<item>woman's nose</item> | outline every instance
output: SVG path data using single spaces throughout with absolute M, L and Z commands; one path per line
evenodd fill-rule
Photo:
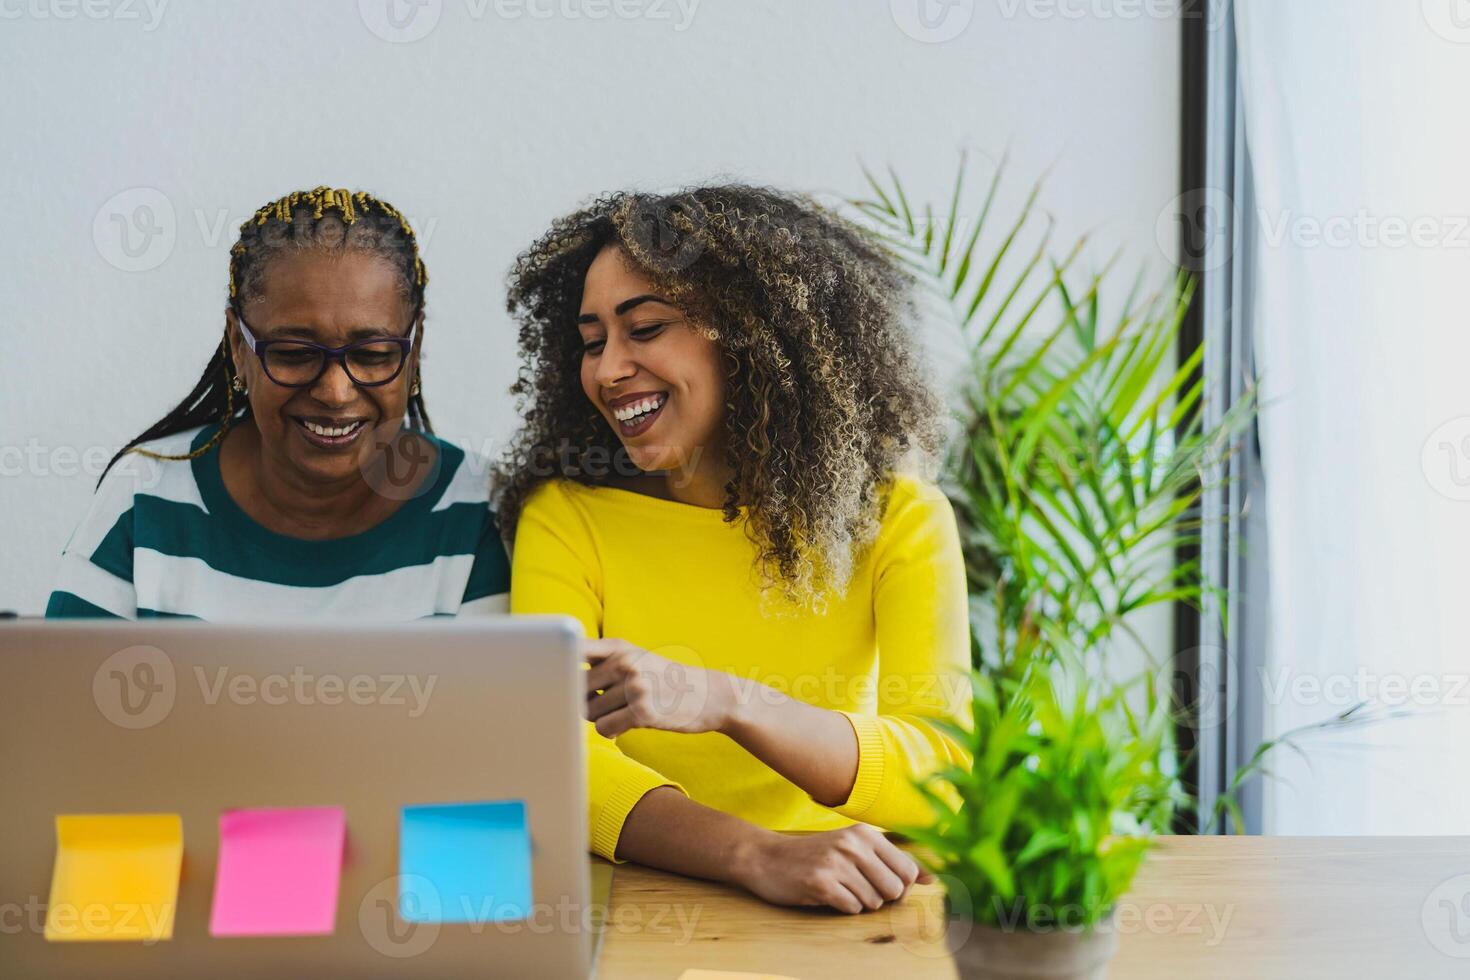
M 596 379 L 600 385 L 610 386 L 631 376 L 636 372 L 636 365 L 633 360 L 628 346 L 620 341 L 609 338 L 604 344 L 602 353 L 598 360 Z
M 338 359 L 329 363 L 323 373 L 312 386 L 311 393 L 314 398 L 323 404 L 342 405 L 351 401 L 355 395 L 355 384 L 347 374 L 344 364 Z

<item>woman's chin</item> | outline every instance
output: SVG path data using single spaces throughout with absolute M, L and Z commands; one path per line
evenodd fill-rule
M 359 454 L 354 452 L 321 452 L 309 448 L 292 454 L 292 460 L 298 471 L 311 480 L 324 483 L 337 483 L 349 478 L 361 475 L 363 468 L 360 464 Z
M 647 446 L 641 447 L 625 445 L 630 461 L 644 474 L 680 469 L 677 452 L 663 446 L 653 447 Z

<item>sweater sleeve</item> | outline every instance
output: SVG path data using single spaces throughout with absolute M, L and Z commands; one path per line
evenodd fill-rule
M 526 504 L 518 520 L 511 561 L 511 612 L 516 614 L 557 613 L 575 617 L 588 637 L 601 636 L 603 587 L 594 541 L 583 515 L 561 486 L 553 482 L 541 487 Z M 620 751 L 615 741 L 599 735 L 591 722 L 585 722 L 588 766 L 589 838 L 592 852 L 615 862 L 618 842 L 625 819 L 645 793 L 662 786 L 682 787 Z
M 56 581 L 46 609 L 46 618 L 137 618 L 137 599 L 133 576 L 134 519 L 133 500 L 134 481 L 125 465 L 116 465 L 105 475 L 93 497 L 87 513 L 63 549 Z
M 895 483 L 875 548 L 874 611 L 879 659 L 876 712 L 844 712 L 854 728 L 859 744 L 858 772 L 848 801 L 835 809 L 844 816 L 885 828 L 926 825 L 932 821 L 932 811 L 912 782 L 950 764 L 968 765 L 968 754 L 954 738 L 933 724 L 936 719 L 966 725 L 970 695 L 967 588 L 956 522 L 949 501 L 933 486 L 902 478 Z

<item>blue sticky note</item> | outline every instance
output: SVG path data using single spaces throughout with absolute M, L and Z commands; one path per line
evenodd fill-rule
M 521 920 L 530 917 L 532 900 L 531 848 L 524 801 L 498 801 L 406 806 L 401 811 L 399 862 L 399 917 L 406 922 L 468 923 Z

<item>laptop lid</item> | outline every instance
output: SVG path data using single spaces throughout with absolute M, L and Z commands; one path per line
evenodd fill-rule
M 586 977 L 591 965 L 594 913 L 589 894 L 580 667 L 572 622 L 551 617 L 435 621 L 397 626 L 288 625 L 230 626 L 192 622 L 10 622 L 0 626 L 0 872 L 0 974 L 7 977 L 93 978 L 237 976 L 466 977 Z M 183 850 L 171 939 L 149 942 L 45 936 L 54 873 L 70 872 L 58 864 L 58 815 L 178 815 Z M 345 814 L 345 845 L 331 935 L 211 935 L 223 813 L 274 808 L 328 808 Z M 499 860 L 452 861 L 466 851 L 464 815 L 523 816 L 530 843 L 530 906 L 506 910 L 444 897 L 443 908 L 426 910 L 423 891 L 434 878 L 501 864 Z M 400 851 L 429 867 L 450 857 L 448 864 L 406 883 L 400 876 Z M 271 888 L 271 877 L 242 850 L 231 869 L 258 872 L 252 888 Z M 514 840 L 514 825 L 495 827 L 491 841 Z M 85 910 L 71 909 L 71 929 L 86 931 Z M 475 803 L 489 808 L 441 809 L 441 805 Z

